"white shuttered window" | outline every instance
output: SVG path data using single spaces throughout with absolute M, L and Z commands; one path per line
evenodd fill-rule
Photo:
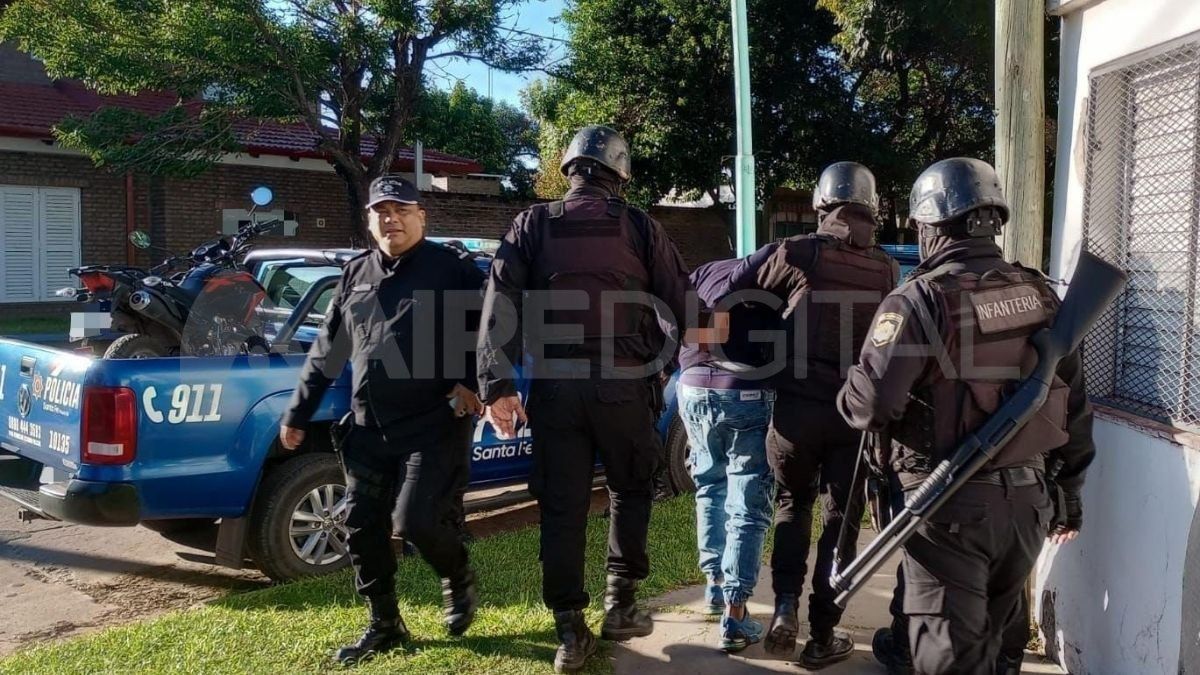
M 0 302 L 10 303 L 58 300 L 53 293 L 60 288 L 74 285 L 74 279 L 66 272 L 69 268 L 78 266 L 80 261 L 80 193 L 76 188 L 41 188 L 0 185 L 0 271 Z

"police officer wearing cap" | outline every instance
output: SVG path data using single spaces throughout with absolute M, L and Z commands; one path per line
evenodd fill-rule
M 847 522 L 850 546 L 854 546 L 862 513 L 848 513 L 852 480 L 861 434 L 839 421 L 833 402 L 882 298 L 895 287 L 899 274 L 898 264 L 873 242 L 878 201 L 874 176 L 863 164 L 839 161 L 823 170 L 812 195 L 820 219 L 817 233 L 783 240 L 766 263 L 748 275 L 735 274 L 731 287 L 763 289 L 779 298 L 789 335 L 788 369 L 776 378 L 777 398 L 765 445 L 776 483 L 775 537 L 771 563 L 776 608 L 764 643 L 768 652 L 789 657 L 794 653 L 799 630 L 798 603 L 803 591 L 812 530 L 812 508 L 820 496 L 823 531 L 818 541 L 808 612 L 811 633 L 800 655 L 801 665 L 814 670 L 849 658 L 855 645 L 848 633 L 834 630 L 843 615 L 828 580 L 837 555 L 845 560 L 847 551 L 836 551 L 843 521 Z M 752 624 L 744 627 L 748 635 L 755 629 Z
M 921 174 L 911 192 L 909 217 L 918 227 L 922 261 L 907 282 L 883 300 L 859 358 L 837 400 L 842 416 L 857 429 L 888 432 L 893 440 L 890 464 L 905 491 L 915 489 L 965 435 L 983 423 L 1037 359 L 1028 337 L 1052 322 L 1060 302 L 1039 272 L 1006 262 L 994 239 L 1010 215 L 994 168 L 977 159 L 955 158 L 935 163 Z M 993 673 L 1004 631 L 1017 617 L 1018 599 L 1046 536 L 1059 544 L 1074 538 L 1082 523 L 1080 491 L 1094 452 L 1091 434 L 1092 413 L 1086 397 L 1080 358 L 1075 352 L 1061 362 L 1047 400 L 1036 416 L 931 518 L 905 545 L 903 607 L 908 626 L 893 626 L 907 635 L 912 657 L 911 665 L 887 663 L 892 672 L 945 673 Z M 1045 474 L 1046 458 L 1052 454 L 1062 462 L 1056 480 L 1065 500 L 1065 522 L 1055 527 Z
M 473 352 L 483 274 L 466 255 L 425 239 L 425 217 L 416 187 L 400 176 L 385 175 L 370 183 L 367 213 L 369 228 L 378 246 L 347 261 L 318 338 L 311 348 L 281 428 L 281 443 L 288 451 L 307 446 L 310 422 L 326 390 L 349 362 L 352 372 L 353 426 L 341 447 L 347 483 L 347 502 L 344 525 L 348 531 L 348 552 L 356 574 L 356 588 L 369 604 L 370 622 L 359 642 L 339 649 L 335 659 L 346 665 L 394 648 L 410 636 L 399 613 L 395 591 L 396 562 L 391 543 L 394 517 L 396 532 L 413 544 L 442 580 L 446 627 L 452 635 L 462 635 L 473 621 L 477 605 L 475 576 L 455 524 L 454 493 L 467 467 L 463 460 L 471 441 L 471 415 L 483 411 L 475 391 Z
M 559 645 L 554 662 L 557 672 L 578 671 L 598 645 L 581 612 L 590 604 L 584 581 L 585 534 L 597 455 L 604 462 L 611 509 L 603 639 L 620 640 L 651 634 L 654 622 L 636 603 L 637 584 L 650 572 L 646 546 L 653 493 L 652 480 L 663 450 L 654 426 L 663 404 L 657 374 L 672 356 L 673 341 L 663 333 L 658 316 L 672 322 L 685 315 L 688 277 L 678 251 L 655 220 L 619 196 L 631 176 L 627 142 L 611 128 L 592 126 L 579 131 L 564 154 L 561 169 L 572 185 L 561 201 L 536 205 L 517 216 L 494 258 L 485 298 L 478 358 L 481 394 L 488 405 L 488 416 L 502 436 L 513 436 L 516 422 L 531 422 L 534 466 L 529 486 L 540 507 L 544 602 L 554 613 Z M 514 369 L 528 355 L 533 378 L 530 400 L 524 405 L 514 387 Z M 660 315 L 647 300 L 654 297 L 665 306 Z

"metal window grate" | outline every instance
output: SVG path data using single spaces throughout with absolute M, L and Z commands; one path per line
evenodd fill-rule
M 1084 342 L 1084 359 L 1090 395 L 1099 402 L 1191 429 L 1200 429 L 1200 341 L 1196 340 L 1200 314 L 1196 298 L 1200 280 L 1200 37 L 1127 66 L 1092 75 L 1088 114 L 1084 217 L 1085 247 L 1129 272 L 1129 286 Z

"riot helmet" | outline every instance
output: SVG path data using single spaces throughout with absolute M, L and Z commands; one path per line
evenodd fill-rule
M 997 174 L 992 166 L 978 159 L 961 157 L 939 161 L 922 172 L 914 184 L 910 197 L 909 218 L 919 225 L 948 229 L 962 220 L 962 231 L 948 231 L 944 233 L 978 237 L 991 237 L 999 234 L 1000 227 L 1008 221 L 1010 212 Z
M 876 190 L 876 181 L 873 174 L 867 167 L 855 162 L 844 161 L 829 165 L 822 173 L 813 192 L 813 208 L 818 211 L 828 211 L 838 206 L 849 204 L 858 204 L 866 207 L 875 215 L 878 211 L 878 196 Z
M 571 165 L 580 160 L 591 160 L 611 170 L 624 182 L 628 182 L 632 177 L 629 147 L 625 139 L 617 132 L 609 127 L 595 125 L 585 127 L 577 132 L 564 153 L 560 167 L 561 172 L 566 176 Z

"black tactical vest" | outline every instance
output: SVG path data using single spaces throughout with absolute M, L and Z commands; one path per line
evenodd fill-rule
M 580 344 L 640 335 L 654 323 L 656 314 L 645 302 L 650 283 L 645 261 L 646 238 L 631 217 L 630 209 L 624 202 L 614 199 L 582 198 L 551 203 L 539 208 L 538 241 L 532 267 L 534 288 L 554 292 L 537 302 L 546 309 L 546 325 L 540 338 L 544 343 Z M 630 301 L 634 296 L 640 297 L 642 302 Z
M 896 468 L 902 472 L 926 474 L 953 451 L 959 441 L 982 425 L 1036 364 L 1036 352 L 1028 338 L 1051 323 L 1060 303 L 1039 273 L 1013 266 L 1010 271 L 992 270 L 983 274 L 955 273 L 958 263 L 949 263 L 918 277 L 920 282 L 927 283 L 947 320 L 947 330 L 942 336 L 945 352 L 935 348 L 934 363 L 927 377 L 919 384 L 904 417 L 893 430 L 893 439 L 903 446 Z M 1067 443 L 1067 385 L 1056 375 L 1045 403 L 1035 416 L 1008 444 L 1001 448 L 983 471 L 1020 466 L 1044 468 L 1044 453 Z
M 806 288 L 799 296 L 796 311 L 804 310 L 807 330 L 808 359 L 836 368 L 840 378 L 844 379 L 847 370 L 855 363 L 878 306 L 894 286 L 892 260 L 880 247 L 856 248 L 834 237 L 811 235 L 815 243 L 815 261 L 805 272 Z

